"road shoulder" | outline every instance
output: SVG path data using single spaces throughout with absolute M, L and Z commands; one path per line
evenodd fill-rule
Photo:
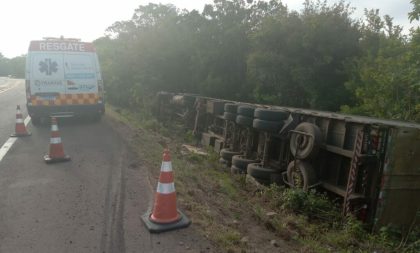
M 152 206 L 155 190 L 160 169 L 162 147 L 158 144 L 163 140 L 157 135 L 147 134 L 141 129 L 135 129 L 117 119 L 111 115 L 108 119 L 112 127 L 122 138 L 131 149 L 124 155 L 124 159 L 122 177 L 122 184 L 123 212 L 122 210 L 124 233 L 124 252 L 216 252 L 210 241 L 206 239 L 199 229 L 194 223 L 188 228 L 157 234 L 151 234 L 146 228 L 141 220 L 141 216 Z

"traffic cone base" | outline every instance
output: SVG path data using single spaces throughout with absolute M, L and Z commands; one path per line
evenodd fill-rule
M 153 207 L 141 217 L 147 228 L 152 233 L 158 233 L 171 230 L 182 228 L 189 226 L 191 222 L 184 213 L 177 209 L 176 200 L 176 194 L 174 182 L 174 177 L 172 169 L 172 165 L 170 157 L 169 150 L 165 149 L 164 151 L 160 174 Z
M 150 210 L 143 215 L 141 217 L 148 230 L 152 233 L 159 233 L 172 230 L 189 227 L 188 226 L 192 223 L 191 222 L 184 213 L 179 210 L 177 210 L 179 215 L 179 219 L 177 221 L 170 223 L 158 223 L 152 220 L 151 221 L 152 210 Z
M 11 137 L 22 137 L 31 136 L 31 133 L 29 132 L 25 132 L 27 133 L 14 133 L 9 136 Z
M 62 162 L 70 161 L 70 156 L 65 155 L 63 146 L 62 141 L 60 136 L 56 118 L 52 116 L 51 121 L 51 135 L 49 148 L 49 152 L 48 154 L 44 156 L 44 161 L 48 164 Z
M 63 157 L 53 158 L 48 155 L 46 155 L 44 156 L 44 160 L 47 164 L 56 163 L 69 161 L 71 160 L 70 156 L 66 155 Z

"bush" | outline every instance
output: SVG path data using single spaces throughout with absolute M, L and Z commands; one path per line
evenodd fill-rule
M 314 191 L 306 192 L 302 190 L 298 189 L 286 189 L 280 193 L 282 194 L 280 197 L 284 203 L 280 206 L 284 209 L 288 210 L 305 215 L 310 218 L 314 218 L 331 221 L 336 221 L 340 219 L 340 213 L 336 205 L 332 202 L 328 198 L 325 194 L 318 193 Z

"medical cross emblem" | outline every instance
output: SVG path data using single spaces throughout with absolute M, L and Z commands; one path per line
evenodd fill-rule
M 53 73 L 57 72 L 58 70 L 57 66 L 58 66 L 57 62 L 53 61 L 52 60 L 48 58 L 43 61 L 40 61 L 39 64 L 39 71 L 42 73 L 46 72 L 45 73 L 46 75 L 50 75 Z

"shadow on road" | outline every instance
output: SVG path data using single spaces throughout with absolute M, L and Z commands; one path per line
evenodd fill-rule
M 95 117 L 57 117 L 57 122 L 59 126 L 72 126 L 89 125 L 100 124 L 101 122 L 101 118 Z M 50 127 L 51 125 L 51 119 L 49 118 L 42 118 L 37 124 L 33 124 L 34 122 L 31 123 L 37 127 Z

